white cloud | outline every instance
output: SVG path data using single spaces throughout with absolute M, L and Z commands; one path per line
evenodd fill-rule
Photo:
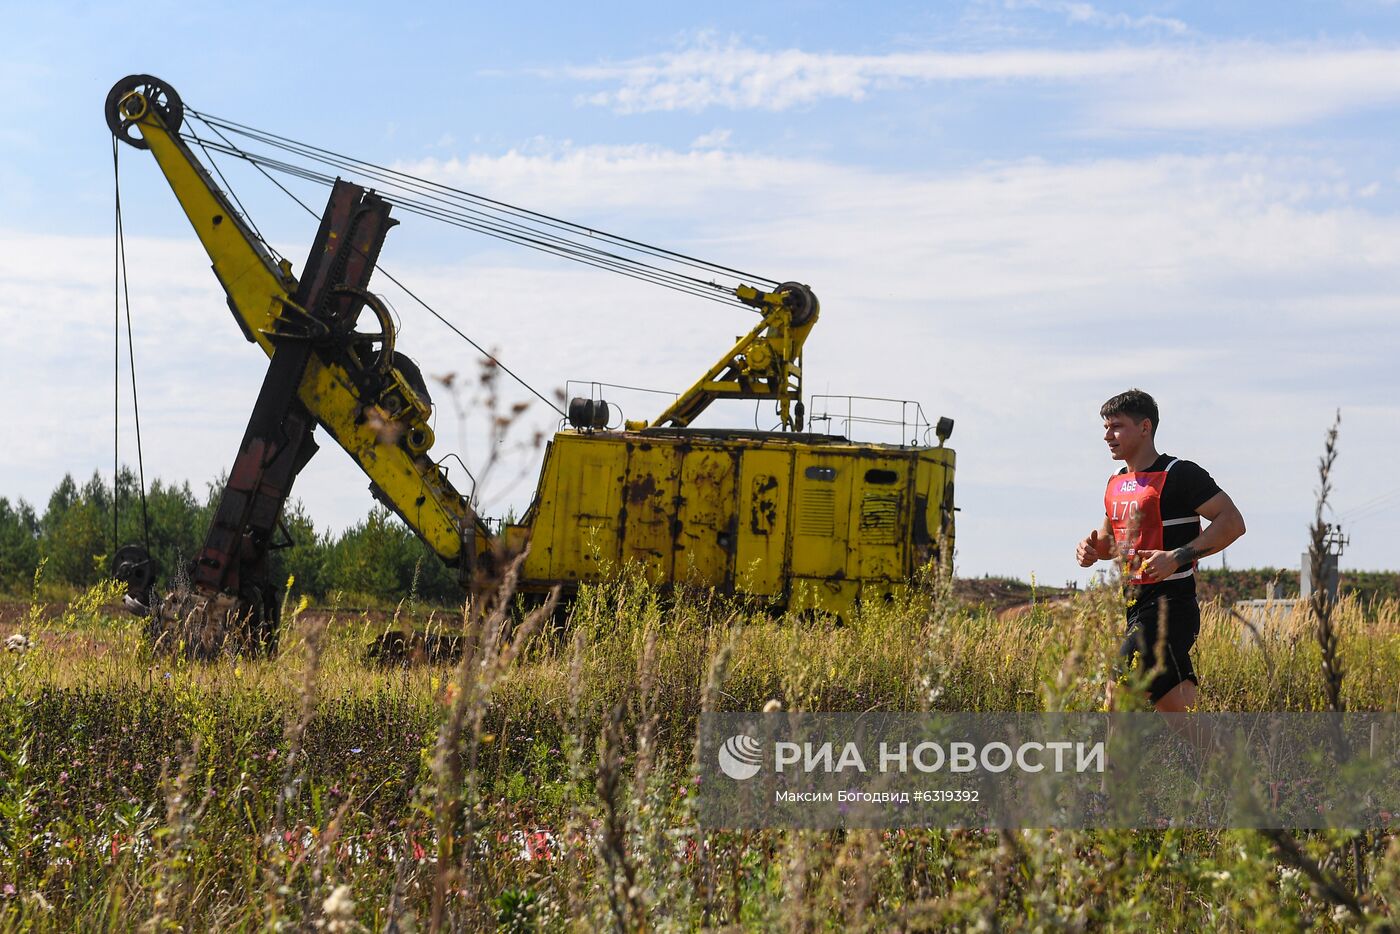
M 1258 129 L 1296 125 L 1371 108 L 1392 107 L 1400 102 L 1400 50 L 1388 48 L 1326 49 L 1282 49 L 1258 46 L 1227 46 L 1186 55 L 1158 74 L 1135 73 L 1117 93 L 1104 95 L 1097 114 L 1108 126 L 1171 130 L 1215 130 Z
M 1366 413 L 1344 424 L 1338 495 L 1394 486 L 1386 467 L 1397 459 L 1394 297 L 1400 290 L 1400 219 L 1376 212 L 1335 165 L 1246 155 L 1097 160 L 1065 165 L 1028 161 L 944 173 L 884 173 L 817 162 L 650 148 L 564 147 L 551 152 L 417 164 L 411 169 L 540 206 L 571 216 L 616 216 L 624 233 L 668 219 L 667 245 L 773 276 L 810 281 L 823 301 L 823 318 L 807 346 L 808 393 L 847 392 L 922 400 L 929 415 L 957 418 L 963 566 L 970 572 L 1035 572 L 1053 582 L 1075 574 L 1067 545 L 1092 522 L 1108 463 L 1097 445 L 1096 406 L 1110 393 L 1137 382 L 1157 393 L 1164 406 L 1164 445 L 1206 464 L 1245 507 L 1252 533 L 1230 553 L 1233 565 L 1293 561 L 1309 511 L 1316 445 L 1334 407 Z M 385 264 L 469 334 L 486 343 L 546 392 L 572 377 L 675 389 L 691 382 L 752 319 L 590 270 L 496 257 L 431 266 L 395 252 L 395 234 L 386 248 Z M 0 236 L 0 286 L 9 336 L 26 351 L 6 361 L 11 437 L 25 439 L 0 450 L 0 494 L 41 500 L 65 469 L 81 475 L 110 464 L 110 245 L 12 232 Z M 203 481 L 227 466 L 266 362 L 239 337 L 193 238 L 186 242 L 134 241 L 132 257 L 149 474 Z M 313 462 L 297 490 L 322 522 L 342 526 L 368 508 L 363 479 L 344 456 L 329 448 Z M 473 353 L 391 288 L 385 288 L 404 319 L 399 345 L 430 373 L 475 372 Z M 1350 560 L 1385 568 L 1400 565 L 1400 522 L 1393 512 L 1355 530 Z M 441 444 L 453 448 L 459 434 L 447 406 L 437 416 Z M 722 424 L 752 425 L 753 407 L 740 405 L 716 414 Z M 656 400 L 626 398 L 629 418 L 654 415 Z M 529 424 L 551 430 L 556 420 L 536 407 Z M 531 477 L 506 496 L 526 497 Z
M 1006 81 L 1052 83 L 1080 87 L 1084 111 L 1081 130 L 1247 130 L 1294 125 L 1365 109 L 1400 105 L 1400 49 L 1380 47 L 1273 46 L 1245 43 L 1192 46 L 1125 47 L 1074 51 L 1011 49 L 969 53 L 931 51 L 862 55 L 784 50 L 768 52 L 732 42 L 726 46 L 707 42 L 687 49 L 624 62 L 572 68 L 566 73 L 575 78 L 614 86 L 583 96 L 583 101 L 624 113 L 721 108 L 779 111 L 828 99 L 863 100 L 878 91 L 918 85 Z
M 679 151 L 651 145 L 581 146 L 534 146 L 530 151 L 515 149 L 497 157 L 480 155 L 446 159 L 431 158 L 397 163 L 395 169 L 449 184 L 467 191 L 490 191 L 498 200 L 559 214 L 605 204 L 611 208 L 646 209 L 648 205 L 676 209 L 697 207 L 714 195 L 709 186 L 716 177 L 727 176 L 736 190 L 749 194 L 761 191 L 794 163 L 778 158 L 744 156 L 713 147 Z M 808 170 L 798 167 L 799 176 L 783 183 L 785 187 L 800 185 Z
M 728 129 L 715 129 L 696 138 L 691 145 L 691 149 L 706 149 L 723 148 L 728 145 L 732 136 L 732 131 Z
M 1007 0 L 1007 8 L 1012 10 L 1033 9 L 1063 15 L 1070 24 L 1080 24 L 1115 30 L 1144 30 L 1164 32 L 1181 36 L 1189 31 L 1187 24 L 1178 19 L 1150 14 L 1135 16 L 1121 12 L 1106 12 L 1089 3 L 1070 0 Z
M 723 46 L 707 43 L 688 49 L 619 63 L 569 68 L 566 73 L 581 80 L 619 82 L 621 87 L 588 95 L 585 101 L 627 113 L 657 110 L 699 110 L 714 106 L 742 109 L 782 110 L 828 98 L 862 100 L 872 91 L 910 83 L 1016 79 L 1057 80 L 1115 75 L 1147 69 L 1171 59 L 1169 54 L 1147 49 L 1064 52 L 1049 50 L 1018 50 L 972 53 L 917 52 L 870 55 L 806 52 L 795 48 L 770 52 L 731 43 Z

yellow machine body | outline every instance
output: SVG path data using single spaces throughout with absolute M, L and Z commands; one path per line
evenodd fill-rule
M 520 525 L 506 529 L 507 538 L 531 541 L 522 583 L 530 591 L 602 580 L 631 563 L 653 584 L 687 584 L 755 597 L 769 604 L 845 615 L 858 602 L 894 596 L 919 570 L 952 554 L 955 453 L 949 448 L 858 444 L 833 436 L 793 433 L 660 428 L 640 431 L 560 431 L 547 449 L 534 502 Z

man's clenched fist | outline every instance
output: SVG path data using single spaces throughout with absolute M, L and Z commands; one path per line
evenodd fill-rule
M 1092 566 L 1096 561 L 1112 557 L 1112 541 L 1102 536 L 1099 530 L 1095 529 L 1084 539 L 1078 543 L 1076 555 L 1079 565 L 1086 568 Z
M 1150 582 L 1159 582 L 1183 569 L 1174 553 L 1160 550 L 1142 550 L 1136 554 L 1137 575 Z

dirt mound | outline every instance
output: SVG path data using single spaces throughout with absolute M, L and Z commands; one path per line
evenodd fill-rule
M 959 579 L 954 582 L 954 596 L 969 607 L 979 608 L 999 614 L 1016 607 L 1024 607 L 1026 613 L 1035 602 L 1044 603 L 1064 601 L 1078 591 L 1067 588 L 1051 588 L 1038 585 L 1033 588 L 1031 584 L 1017 579 L 997 577 Z

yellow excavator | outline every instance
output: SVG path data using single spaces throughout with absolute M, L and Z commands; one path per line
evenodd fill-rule
M 844 436 L 804 431 L 802 350 L 821 309 L 807 285 L 752 277 L 725 285 L 736 271 L 474 195 L 186 108 L 172 86 L 147 74 L 117 81 L 106 98 L 105 119 L 117 140 L 152 154 L 202 243 L 243 336 L 271 359 L 214 517 L 177 608 L 153 595 L 155 562 L 137 545 L 116 554 L 116 573 L 128 586 L 128 606 L 155 619 L 196 612 L 212 632 L 232 632 L 243 651 L 275 651 L 280 595 L 268 572 L 268 555 L 279 543 L 280 515 L 298 473 L 315 452 L 317 425 L 349 454 L 371 481 L 370 490 L 469 584 L 485 562 L 527 549 L 518 588 L 524 593 L 571 592 L 634 564 L 656 586 L 697 585 L 778 607 L 846 615 L 861 601 L 891 598 L 930 565 L 949 574 L 954 537 L 952 420 L 902 419 L 900 444 L 855 443 Z M 369 286 L 395 207 L 758 312 L 760 321 L 654 420 L 613 423 L 616 409 L 594 394 L 569 400 L 563 426 L 548 445 L 533 499 L 520 521 L 492 527 L 452 483 L 434 447 L 431 395 L 417 366 L 397 348 L 393 318 Z M 274 254 L 192 148 L 245 161 L 275 182 L 274 171 L 328 185 L 331 193 L 300 275 Z M 700 428 L 692 423 L 718 400 L 771 400 L 778 419 L 776 430 Z M 397 190 L 394 200 L 340 177 L 342 171 L 376 180 L 378 190 Z M 221 651 L 223 635 L 208 635 L 204 650 Z

